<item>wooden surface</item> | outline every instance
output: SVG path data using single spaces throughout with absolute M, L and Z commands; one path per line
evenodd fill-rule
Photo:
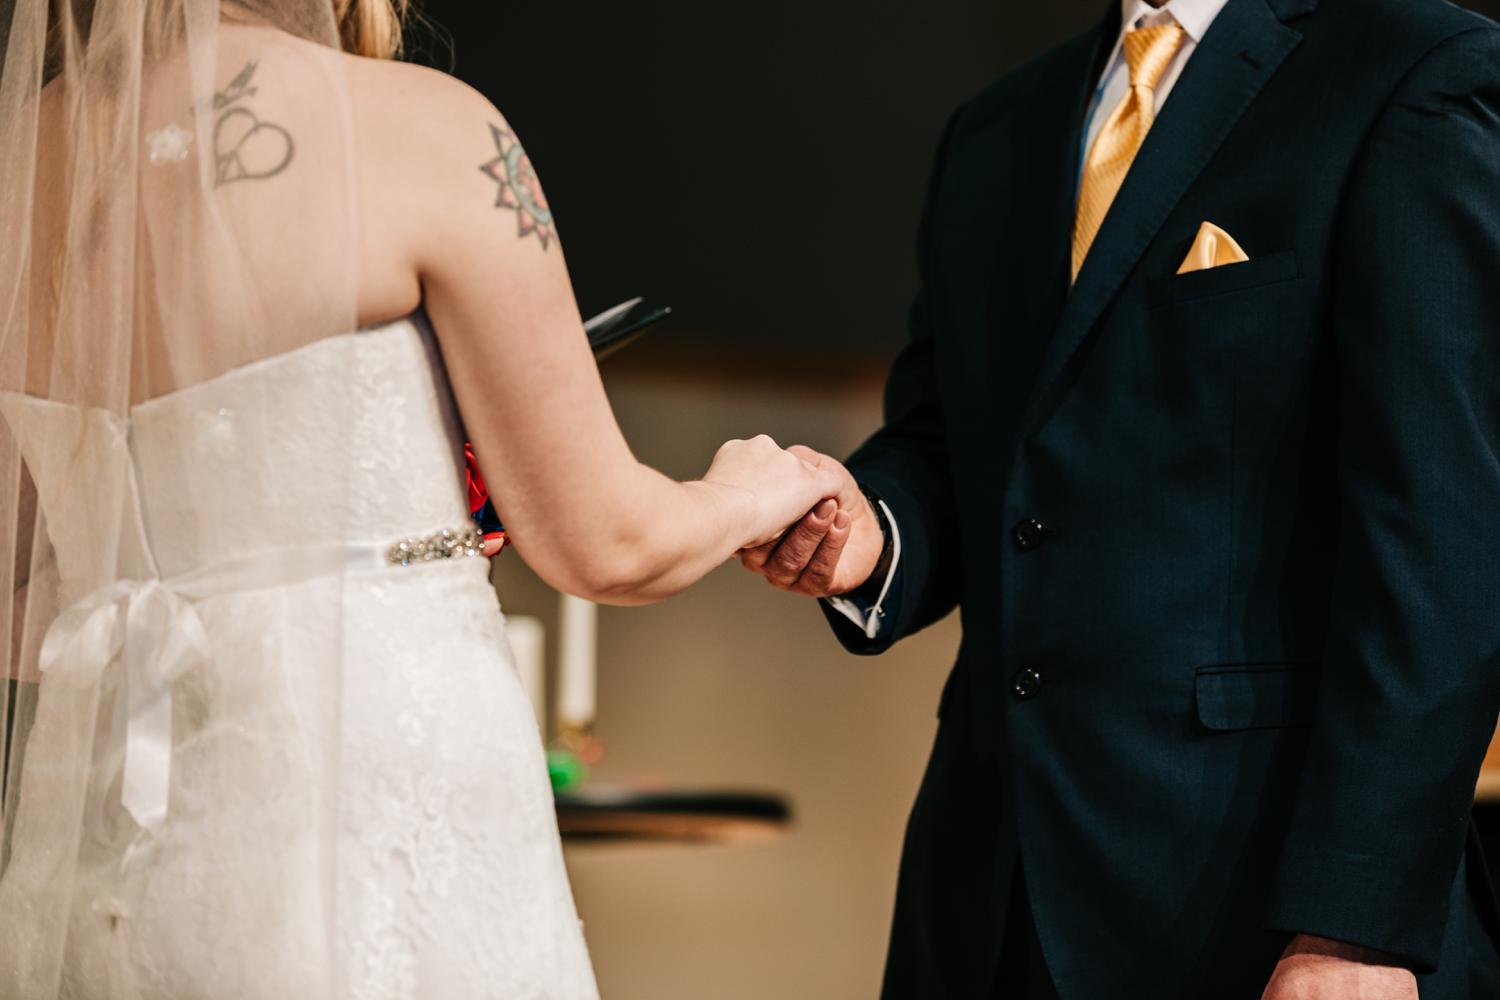
M 710 845 L 740 845 L 778 839 L 791 827 L 791 810 L 782 796 L 742 792 L 654 791 L 594 787 L 556 796 L 560 832 L 568 844 L 663 843 Z

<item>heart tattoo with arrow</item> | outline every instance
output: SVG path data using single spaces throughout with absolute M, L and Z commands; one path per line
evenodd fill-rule
M 258 63 L 252 61 L 242 69 L 224 90 L 214 95 L 213 108 L 218 115 L 213 136 L 216 167 L 215 186 L 220 187 L 234 182 L 269 179 L 285 171 L 294 159 L 295 144 L 290 132 L 281 125 L 262 119 L 245 104 L 259 92 L 252 84 Z

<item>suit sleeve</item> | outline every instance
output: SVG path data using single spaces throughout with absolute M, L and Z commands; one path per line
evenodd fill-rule
M 917 246 L 920 287 L 909 318 L 910 341 L 894 363 L 885 391 L 884 426 L 858 449 L 846 464 L 860 485 L 884 500 L 901 535 L 901 556 L 883 606 L 885 618 L 873 639 L 832 608 L 822 606 L 839 639 L 852 652 L 871 656 L 945 616 L 957 605 L 959 592 L 957 512 L 954 497 L 937 364 L 933 309 L 937 269 L 933 260 L 933 230 L 939 224 L 942 177 L 964 109 L 960 107 L 945 129 L 925 199 Z
M 1448 900 L 1462 855 L 1477 774 L 1500 707 L 1500 29 L 1478 28 L 1442 42 L 1408 73 L 1373 129 L 1350 184 L 1335 243 L 1334 333 L 1338 388 L 1337 468 L 1340 528 L 1322 685 L 1310 744 L 1271 897 L 1270 927 L 1342 940 L 1399 956 L 1421 972 L 1435 968 L 1445 928 Z

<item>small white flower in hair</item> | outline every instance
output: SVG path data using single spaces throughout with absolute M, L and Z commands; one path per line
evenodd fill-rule
M 163 129 L 150 133 L 146 137 L 149 159 L 152 164 L 157 165 L 180 162 L 187 158 L 193 135 L 174 123 Z

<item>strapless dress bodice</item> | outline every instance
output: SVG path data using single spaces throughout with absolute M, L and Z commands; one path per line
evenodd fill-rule
M 12 394 L 0 395 L 0 414 L 16 433 L 38 489 L 65 588 L 75 592 L 99 585 L 90 567 L 102 566 L 114 575 L 172 578 L 201 568 L 231 553 L 239 556 L 328 543 L 380 544 L 466 525 L 463 436 L 430 325 L 421 313 L 388 325 L 327 338 L 137 405 L 125 417 Z M 119 554 L 113 566 L 88 547 L 111 543 L 109 526 L 118 524 Z

